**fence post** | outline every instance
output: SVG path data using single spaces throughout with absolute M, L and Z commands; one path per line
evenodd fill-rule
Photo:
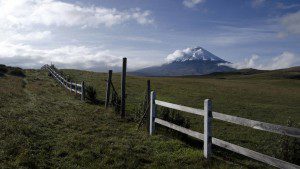
M 77 96 L 77 83 L 75 83 L 75 90 L 74 88 L 75 92 L 75 96 Z
M 69 81 L 70 85 L 70 93 L 72 93 L 72 81 L 71 80 Z
M 127 58 L 123 58 L 123 66 L 122 70 L 121 85 L 121 117 L 124 118 L 125 116 L 125 112 L 126 108 L 125 110 L 126 102 L 125 104 L 126 96 L 126 72 Z
M 155 123 L 154 121 L 156 117 L 156 104 L 155 106 L 156 95 L 155 91 L 153 91 L 151 92 L 150 103 L 150 120 L 149 131 L 150 135 L 152 135 L 155 129 Z
M 65 87 L 68 92 L 68 82 L 66 78 L 65 80 Z
M 212 154 L 212 124 L 211 126 L 212 118 L 212 103 L 210 99 L 206 99 L 204 102 L 204 112 L 205 110 L 204 119 L 204 157 L 208 159 L 209 160 Z
M 82 84 L 81 91 L 81 101 L 84 101 L 85 99 L 85 85 L 83 80 L 82 82 L 81 86 Z
M 146 103 L 145 107 L 144 105 L 145 109 L 146 117 L 146 123 L 147 129 L 149 132 L 149 127 L 150 123 L 149 125 L 150 115 L 149 117 L 150 111 L 150 103 L 151 87 L 150 80 L 147 80 L 147 91 L 146 100 L 147 98 Z
M 110 70 L 109 69 L 107 82 L 106 93 L 105 108 L 107 108 L 109 104 L 110 98 L 110 91 L 111 89 L 110 88 L 112 76 L 112 70 Z

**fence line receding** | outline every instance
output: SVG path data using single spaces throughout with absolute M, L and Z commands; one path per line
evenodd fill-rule
M 83 80 L 81 84 L 80 84 L 73 82 L 72 82 L 68 80 L 58 73 L 50 66 L 47 64 L 42 67 L 42 68 L 46 69 L 56 81 L 57 81 L 64 87 L 71 92 L 74 92 L 76 96 L 78 93 L 81 97 L 81 100 L 84 100 L 85 94 L 85 85 Z

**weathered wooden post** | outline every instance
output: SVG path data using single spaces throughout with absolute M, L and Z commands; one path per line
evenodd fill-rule
M 70 82 L 69 88 L 70 86 L 70 93 L 72 93 L 72 81 L 70 79 L 69 84 Z
M 77 89 L 78 91 L 77 87 L 77 83 L 75 83 L 75 89 L 74 87 L 75 92 L 75 96 L 77 96 Z
M 149 125 L 150 115 L 149 117 L 150 111 L 150 99 L 151 91 L 150 80 L 147 80 L 147 91 L 146 100 L 147 98 L 146 103 L 147 104 L 143 107 L 145 107 L 146 119 L 146 125 L 148 132 L 149 130 Z
M 65 85 L 65 87 L 68 91 L 67 86 L 68 86 L 66 78 L 64 79 Z
M 212 124 L 211 126 L 212 120 L 212 103 L 210 99 L 206 99 L 204 102 L 204 136 L 204 157 L 208 159 L 209 160 L 212 154 Z
M 124 118 L 125 117 L 126 103 L 125 104 L 126 98 L 126 70 L 127 62 L 127 58 L 123 58 L 122 76 L 121 79 L 121 118 Z
M 85 84 L 83 80 L 81 84 L 82 85 L 81 88 L 81 101 L 84 101 L 85 99 Z
M 155 103 L 156 95 L 155 91 L 153 91 L 151 92 L 150 103 L 150 120 L 149 131 L 150 135 L 152 135 L 155 129 L 155 121 L 154 121 L 156 117 L 156 107 Z
M 106 92 L 105 107 L 106 109 L 108 107 L 110 99 L 110 92 L 111 88 L 110 90 L 112 75 L 112 70 L 109 70 L 108 75 L 107 83 Z

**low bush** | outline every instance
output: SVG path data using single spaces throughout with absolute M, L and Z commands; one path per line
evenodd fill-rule
M 280 140 L 279 138 L 278 140 L 280 144 L 280 146 L 277 152 L 277 157 L 286 161 L 293 163 L 300 164 L 300 139 L 288 136 L 281 136 Z M 293 121 L 289 118 L 287 122 L 287 126 L 292 127 L 296 126 L 295 125 L 294 121 Z
M 190 128 L 190 121 L 180 114 L 180 112 L 167 108 L 163 107 L 161 107 L 159 113 L 160 111 L 162 119 L 169 122 L 180 126 L 186 128 Z M 182 139 L 185 140 L 187 139 L 187 135 L 184 134 L 176 131 L 172 129 L 168 128 L 166 128 L 167 132 L 172 134 L 173 135 Z
M 13 68 L 9 73 L 9 74 L 14 76 L 25 77 L 25 75 L 24 71 L 20 68 Z
M 162 119 L 166 121 L 168 121 L 175 124 L 186 128 L 190 128 L 190 124 L 189 120 L 184 118 L 179 112 L 168 108 L 162 107 L 161 109 Z
M 8 72 L 8 69 L 5 65 L 1 64 L 0 65 L 0 73 L 4 74 Z
M 90 102 L 94 104 L 96 104 L 98 102 L 97 98 L 97 94 L 95 88 L 91 86 L 86 86 L 86 91 L 85 89 L 86 93 L 86 99 Z

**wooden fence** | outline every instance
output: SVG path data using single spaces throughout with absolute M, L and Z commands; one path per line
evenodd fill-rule
M 82 102 L 85 98 L 85 84 L 83 80 L 81 84 L 79 84 L 75 83 L 68 80 L 61 75 L 48 65 L 47 64 L 42 67 L 42 68 L 48 70 L 48 71 L 55 80 L 57 81 L 64 87 L 71 92 L 74 92 L 76 96 L 78 93 L 81 97 Z
M 289 127 L 267 123 L 229 115 L 224 114 L 212 111 L 212 103 L 208 98 L 204 102 L 204 110 L 184 106 L 166 102 L 158 100 L 156 100 L 156 93 L 152 90 L 150 101 L 150 121 L 149 132 L 151 136 L 155 130 L 155 123 L 159 124 L 177 131 L 188 135 L 197 139 L 204 141 L 203 149 L 205 158 L 210 158 L 212 154 L 212 144 L 213 144 L 226 149 L 234 152 L 268 164 L 279 168 L 290 169 L 299 169 L 300 166 L 260 153 L 225 141 L 212 137 L 212 119 L 215 119 L 231 123 L 253 128 L 254 129 L 266 131 L 298 138 L 300 138 L 300 130 L 296 128 Z M 204 134 L 182 127 L 177 125 L 161 119 L 157 118 L 156 105 L 165 107 L 177 110 L 186 112 L 197 115 L 204 116 Z
M 105 104 L 105 108 L 108 108 L 109 105 L 113 106 L 115 111 L 116 112 L 120 112 L 121 118 L 125 118 L 126 112 L 126 78 L 127 62 L 127 58 L 123 58 L 122 70 L 121 77 L 121 89 L 120 96 L 116 90 L 112 81 L 112 70 L 109 70 L 108 75 L 108 77 L 106 81 L 106 89 Z
M 211 100 L 207 99 L 204 102 L 204 110 L 198 109 L 161 101 L 156 99 L 156 94 L 153 90 L 149 98 L 150 88 L 150 81 L 147 81 L 147 90 L 148 92 L 146 104 L 143 116 L 139 124 L 139 128 L 149 111 L 150 113 L 149 120 L 149 132 L 151 136 L 154 132 L 156 123 L 203 141 L 204 143 L 203 149 L 205 158 L 209 159 L 212 155 L 212 145 L 216 145 L 218 146 L 234 152 L 271 165 L 279 168 L 294 169 L 300 169 L 300 166 L 251 150 L 225 141 L 213 137 L 212 130 L 212 119 L 215 119 L 260 130 L 279 134 L 293 137 L 300 138 L 300 130 L 296 128 L 272 124 L 248 119 L 224 114 L 212 111 L 212 104 Z M 164 120 L 157 117 L 156 107 L 157 105 L 202 116 L 204 117 L 204 134 L 177 125 Z M 125 118 L 125 102 L 126 94 L 125 90 L 126 80 L 126 65 L 127 61 L 125 57 L 123 60 L 123 66 L 121 80 L 121 96 L 119 96 L 112 82 L 112 71 L 110 70 L 108 74 L 105 104 L 106 109 L 111 104 L 116 110 L 121 111 L 121 117 Z M 81 95 L 81 100 L 84 100 L 85 90 L 85 86 L 84 81 L 80 84 L 69 81 L 57 72 L 49 65 L 45 65 L 41 68 L 47 69 L 54 79 L 71 92 Z

